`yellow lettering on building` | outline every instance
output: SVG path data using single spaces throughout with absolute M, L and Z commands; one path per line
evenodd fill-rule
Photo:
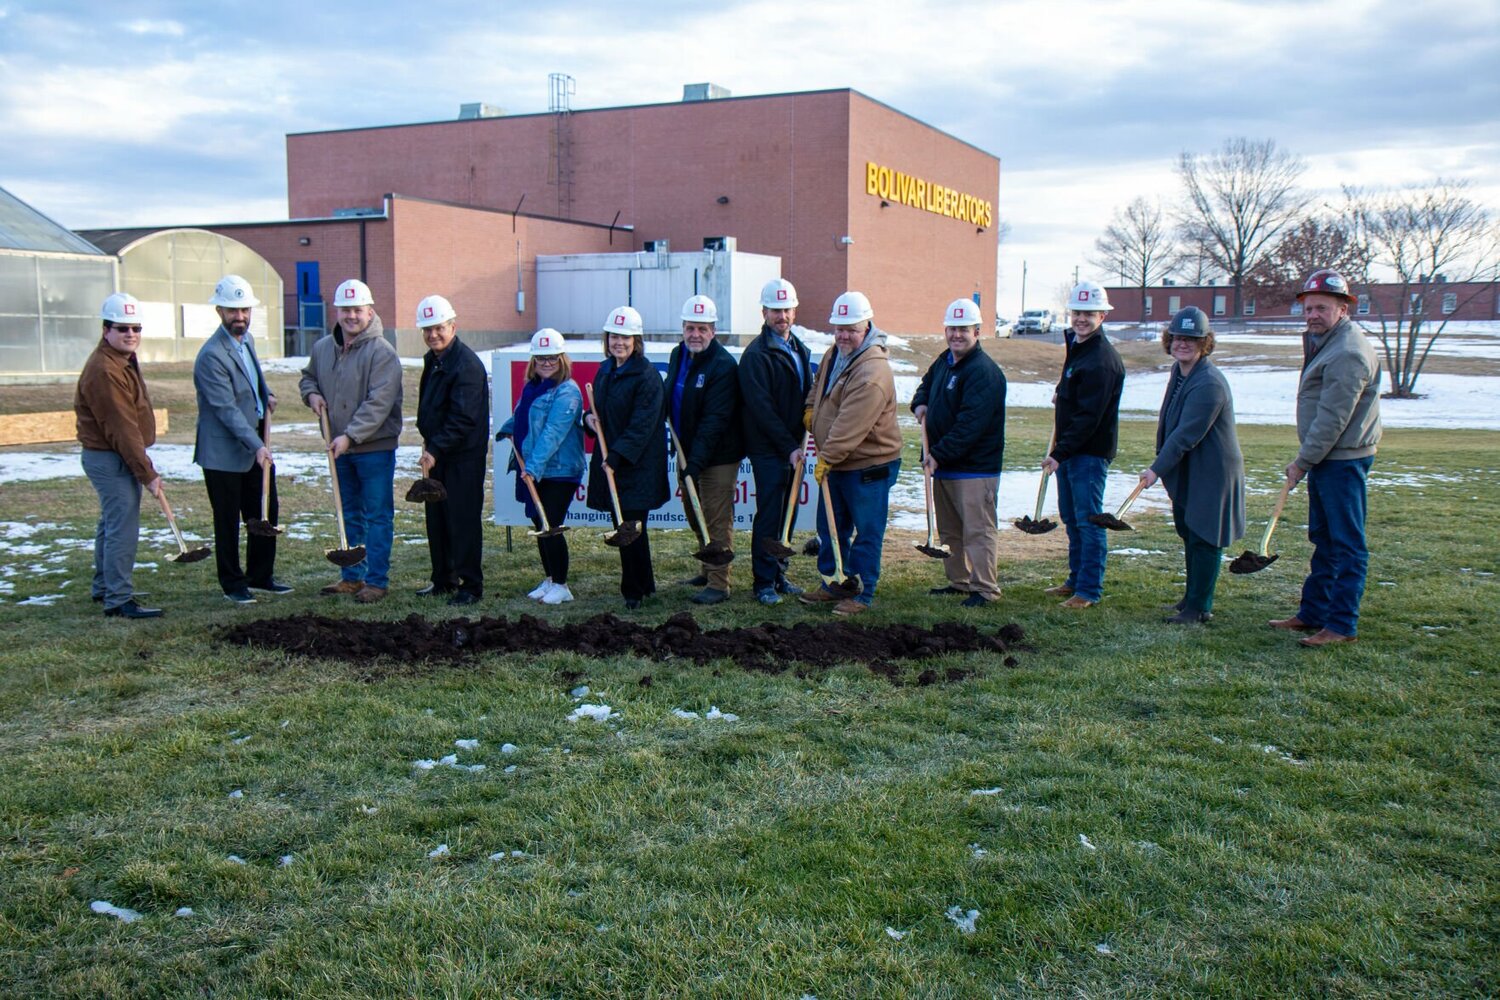
M 958 191 L 927 179 L 903 173 L 867 160 L 866 167 L 866 193 L 886 201 L 899 203 L 935 214 L 985 227 L 993 224 L 993 205 L 991 201 Z

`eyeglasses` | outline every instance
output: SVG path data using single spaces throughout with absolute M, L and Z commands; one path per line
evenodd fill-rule
M 550 365 L 560 363 L 560 356 L 537 356 L 533 358 L 533 362 L 538 365 Z
M 111 329 L 117 332 L 138 334 L 142 332 L 142 325 L 129 325 L 111 324 Z

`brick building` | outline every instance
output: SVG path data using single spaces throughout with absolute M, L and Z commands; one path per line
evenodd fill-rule
M 1432 321 L 1479 321 L 1500 319 L 1500 286 L 1493 282 L 1438 282 L 1420 288 L 1396 283 L 1376 283 L 1354 286 L 1360 300 L 1352 313 L 1364 323 L 1378 322 L 1383 314 L 1389 321 L 1423 307 Z M 1168 322 L 1179 309 L 1196 305 L 1213 320 L 1229 323 L 1234 289 L 1227 285 L 1171 285 L 1146 287 L 1144 316 L 1140 286 L 1113 286 L 1106 288 L 1113 308 L 1109 318 L 1116 322 Z M 1302 314 L 1298 303 L 1278 303 L 1274 307 L 1258 308 L 1254 292 L 1246 289 L 1242 302 L 1242 321 L 1294 321 Z

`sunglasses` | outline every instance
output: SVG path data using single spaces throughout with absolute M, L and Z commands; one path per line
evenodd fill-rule
M 138 334 L 142 332 L 142 326 L 138 324 L 134 325 L 111 324 L 111 328 L 117 332 Z

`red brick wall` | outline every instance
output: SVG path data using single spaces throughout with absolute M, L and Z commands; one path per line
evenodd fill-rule
M 1500 319 L 1500 285 L 1456 282 L 1429 286 L 1427 312 L 1430 321 L 1479 321 Z M 1152 313 L 1147 321 L 1165 323 L 1171 320 L 1170 297 L 1181 296 L 1181 307 L 1196 306 L 1209 315 L 1211 321 L 1226 323 L 1236 319 L 1227 313 L 1233 309 L 1233 289 L 1229 286 L 1155 286 L 1146 290 L 1152 298 Z M 1379 323 L 1381 309 L 1385 311 L 1388 321 L 1395 321 L 1404 289 L 1397 284 L 1378 283 L 1368 286 L 1355 286 L 1355 292 L 1372 296 L 1369 313 L 1354 312 L 1355 318 L 1367 324 Z M 1140 322 L 1140 287 L 1109 287 L 1107 292 L 1114 308 L 1109 317 L 1113 321 Z M 1295 320 L 1286 307 L 1272 309 L 1258 308 L 1253 316 L 1238 317 L 1240 321 Z M 1442 299 L 1445 294 L 1456 294 L 1456 311 L 1446 315 L 1442 313 Z M 1214 295 L 1225 296 L 1226 315 L 1215 316 L 1213 310 Z M 1254 300 L 1248 291 L 1244 297 L 1246 302 Z M 1406 289 L 1407 294 L 1417 289 Z
M 391 304 L 394 291 L 393 270 L 389 262 L 391 243 L 390 224 L 382 219 L 268 223 L 255 225 L 206 227 L 244 242 L 268 260 L 282 278 L 285 293 L 294 299 L 296 291 L 296 262 L 318 261 L 324 302 L 331 302 L 334 291 L 343 280 L 360 277 L 360 225 L 364 224 L 368 265 L 367 280 L 384 325 L 391 326 Z M 295 314 L 288 310 L 286 323 L 295 324 Z M 309 238 L 309 246 L 299 245 L 299 238 Z M 335 318 L 330 313 L 328 323 L 330 329 Z
M 523 210 L 592 222 L 634 224 L 637 240 L 668 238 L 676 250 L 697 250 L 704 236 L 733 235 L 742 251 L 780 256 L 784 274 L 799 287 L 803 323 L 823 327 L 833 298 L 861 277 L 876 302 L 879 323 L 895 331 L 928 330 L 948 300 L 979 288 L 993 305 L 995 251 L 992 227 L 982 236 L 963 223 L 902 206 L 893 221 L 873 217 L 879 202 L 864 195 L 864 160 L 871 156 L 994 201 L 998 187 L 998 161 L 849 90 L 575 112 L 570 116 L 572 199 L 564 205 L 552 168 L 554 117 L 547 114 L 287 136 L 289 204 L 292 216 L 325 215 L 340 207 L 377 204 L 385 191 L 511 211 L 524 194 Z M 855 245 L 839 250 L 837 239 L 855 235 Z

